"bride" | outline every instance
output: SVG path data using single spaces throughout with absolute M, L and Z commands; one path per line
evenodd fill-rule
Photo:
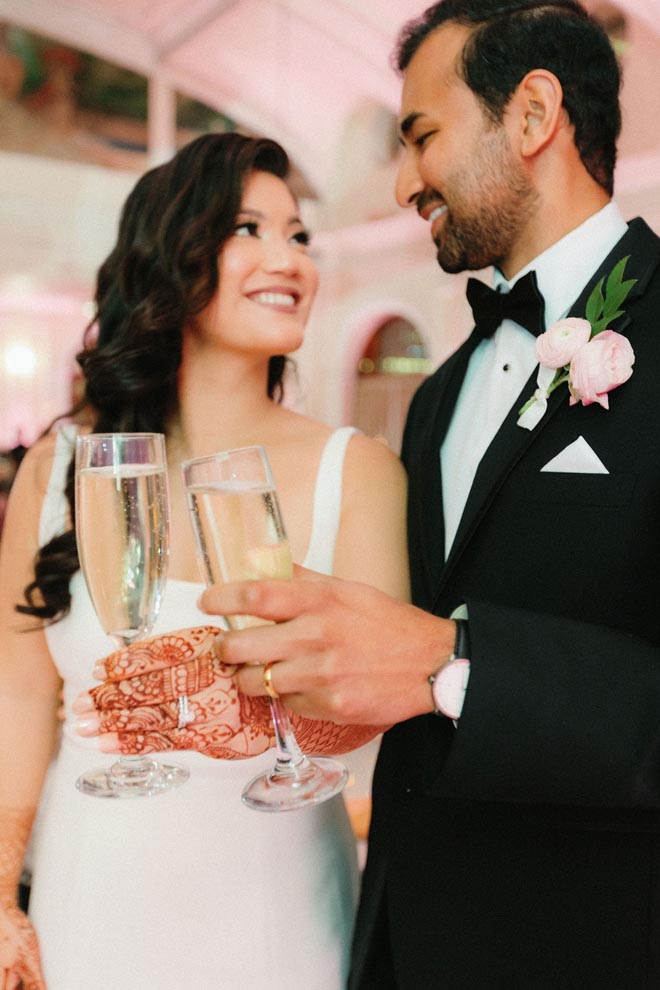
M 233 447 L 262 443 L 269 454 L 295 561 L 313 569 L 369 583 L 401 598 L 408 595 L 404 516 L 405 482 L 398 459 L 382 445 L 348 428 L 334 430 L 281 405 L 287 354 L 299 348 L 317 286 L 317 272 L 296 202 L 287 185 L 288 160 L 275 142 L 228 134 L 202 136 L 141 178 L 125 204 L 115 247 L 98 272 L 96 323 L 79 358 L 86 392 L 71 421 L 49 432 L 27 453 L 10 497 L 0 553 L 0 684 L 0 987 L 30 990 L 178 990 L 185 985 L 208 990 L 264 990 L 340 990 L 345 978 L 357 883 L 355 844 L 342 797 L 302 811 L 269 816 L 246 809 L 239 798 L 244 782 L 273 763 L 272 735 L 262 707 L 253 705 L 254 731 L 235 736 L 252 742 L 222 754 L 245 759 L 210 759 L 188 749 L 184 738 L 174 760 L 189 767 L 190 780 L 163 796 L 106 802 L 77 792 L 74 780 L 100 758 L 94 749 L 99 719 L 90 711 L 76 720 L 71 703 L 93 685 L 94 660 L 110 652 L 80 573 L 73 530 L 73 440 L 76 430 L 165 432 L 170 479 L 172 548 L 168 585 L 154 634 L 185 643 L 185 630 L 208 623 L 195 604 L 202 589 L 179 469 L 180 461 Z M 326 726 L 336 753 L 355 748 L 377 735 L 379 728 Z M 16 890 L 31 832 L 33 882 L 28 919 L 16 906 Z

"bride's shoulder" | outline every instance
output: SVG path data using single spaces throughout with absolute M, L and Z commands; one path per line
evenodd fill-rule
M 7 531 L 12 530 L 19 543 L 22 539 L 28 547 L 32 545 L 34 535 L 37 531 L 42 508 L 47 492 L 56 454 L 57 440 L 55 434 L 47 434 L 30 445 L 23 457 L 11 487 L 5 521 Z
M 400 460 L 396 453 L 390 449 L 385 440 L 367 436 L 357 431 L 351 436 L 347 448 L 345 469 L 349 482 L 352 477 L 359 483 L 366 480 L 376 484 L 392 484 L 398 487 L 405 484 L 405 472 Z
M 57 433 L 53 431 L 37 439 L 27 450 L 22 460 L 15 482 L 30 487 L 37 493 L 43 494 L 47 488 L 58 444 Z
M 405 484 L 405 473 L 399 458 L 388 446 L 383 439 L 369 437 L 355 429 L 347 438 L 346 451 L 344 462 L 344 487 L 359 486 L 366 484 L 391 484 L 398 488 Z M 315 460 L 335 433 L 352 428 L 331 426 L 318 420 L 290 410 L 282 410 L 286 418 L 286 430 L 279 433 L 280 440 L 286 437 L 287 445 L 301 461 L 308 455 Z
M 297 445 L 323 446 L 333 432 L 333 428 L 318 420 L 300 412 L 280 407 L 277 413 L 277 420 L 274 424 L 274 431 L 280 441 L 288 443 L 293 447 Z

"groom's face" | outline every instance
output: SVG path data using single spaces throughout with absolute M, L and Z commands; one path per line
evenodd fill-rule
M 532 211 L 535 195 L 520 160 L 514 152 L 507 127 L 507 115 L 502 123 L 493 123 L 485 114 L 475 95 L 457 73 L 456 66 L 469 31 L 466 27 L 449 22 L 432 32 L 420 46 L 406 70 L 402 95 L 400 129 L 403 151 L 396 189 L 397 202 L 402 206 L 415 206 L 422 217 L 430 223 L 439 264 L 447 272 L 480 269 L 496 263 L 503 268 Z

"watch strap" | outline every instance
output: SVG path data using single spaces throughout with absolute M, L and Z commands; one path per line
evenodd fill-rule
M 456 633 L 453 653 L 450 657 L 450 662 L 459 659 L 464 659 L 469 661 L 471 656 L 470 648 L 469 625 L 467 619 L 455 619 L 456 627 Z

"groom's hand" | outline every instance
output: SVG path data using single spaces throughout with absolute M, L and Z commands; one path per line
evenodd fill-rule
M 433 710 L 427 677 L 448 660 L 454 646 L 455 624 L 394 599 L 364 584 L 344 581 L 297 568 L 294 581 L 253 581 L 217 585 L 203 593 L 199 605 L 206 613 L 223 615 L 248 614 L 277 623 L 218 634 L 216 647 L 223 663 L 239 666 L 236 675 L 240 691 L 255 697 L 266 693 L 262 668 L 247 665 L 270 663 L 270 683 L 292 711 L 307 717 L 341 723 L 387 725 Z

